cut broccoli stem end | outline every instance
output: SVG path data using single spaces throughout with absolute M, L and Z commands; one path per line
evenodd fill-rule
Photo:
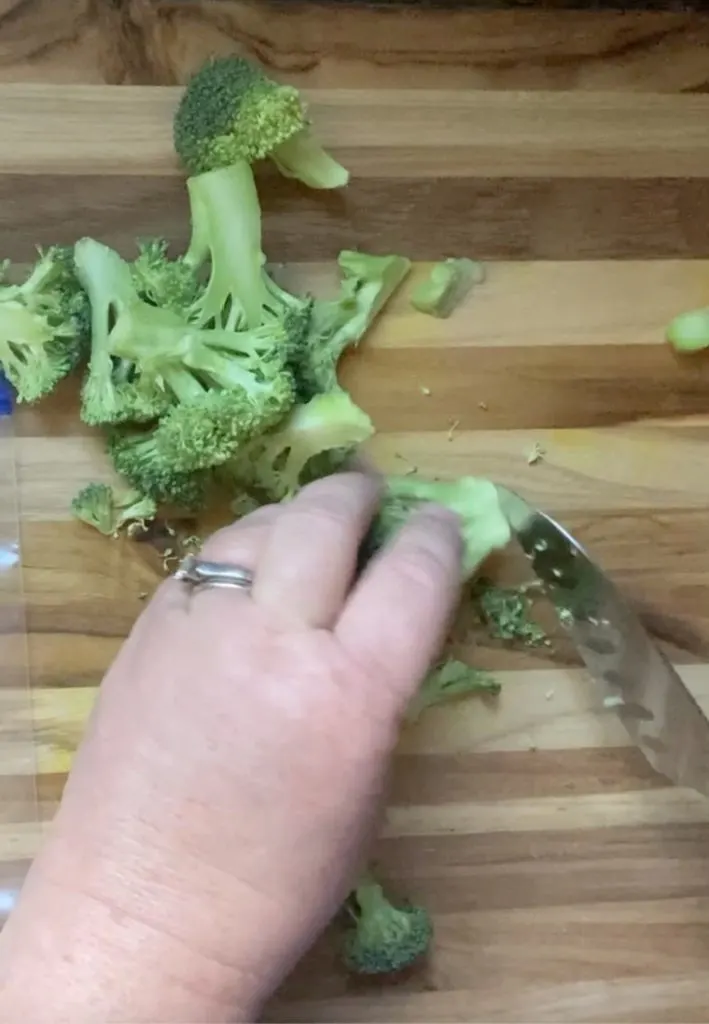
M 689 353 L 699 351 L 709 347 L 709 308 L 689 311 L 681 314 L 673 319 L 667 329 L 666 335 L 669 342 L 677 351 Z
M 319 189 L 334 189 L 344 187 L 348 183 L 350 175 L 346 168 L 333 158 L 313 137 L 308 128 L 304 128 L 272 150 L 271 157 L 278 169 L 284 176 L 298 180 L 310 188 Z

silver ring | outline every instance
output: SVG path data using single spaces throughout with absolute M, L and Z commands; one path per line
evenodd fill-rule
M 194 588 L 212 586 L 233 588 L 247 590 L 253 585 L 253 574 L 245 568 L 228 564 L 198 559 L 195 555 L 187 555 L 180 564 L 174 574 L 176 580 L 188 583 Z

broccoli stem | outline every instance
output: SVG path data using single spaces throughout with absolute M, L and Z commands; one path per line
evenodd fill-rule
M 281 174 L 287 177 L 297 179 L 309 187 L 316 189 L 332 189 L 345 186 L 349 180 L 349 172 L 325 150 L 312 136 L 308 128 L 304 128 L 275 148 L 270 155 Z
M 183 262 L 196 270 L 209 259 L 211 264 L 209 281 L 199 303 L 200 323 L 205 324 L 213 320 L 219 325 L 232 297 L 236 294 L 247 325 L 254 328 L 262 322 L 262 308 L 265 295 L 262 277 L 263 256 L 262 251 L 260 203 L 251 166 L 245 161 L 193 176 L 187 179 L 193 233 Z M 233 318 L 234 310 L 229 308 L 228 317 Z

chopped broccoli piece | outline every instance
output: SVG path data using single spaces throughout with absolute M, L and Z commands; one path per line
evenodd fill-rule
M 709 347 L 709 308 L 702 308 L 681 313 L 672 320 L 667 329 L 666 336 L 670 344 L 679 352 L 695 352 Z
M 535 647 L 548 644 L 546 632 L 531 617 L 532 602 L 524 587 L 501 587 L 484 577 L 474 582 L 471 594 L 481 620 L 489 629 L 492 638 L 522 643 L 526 646 Z
M 338 386 L 337 369 L 340 358 L 346 349 L 358 345 L 383 308 L 411 271 L 411 261 L 401 256 L 375 256 L 347 250 L 340 253 L 338 261 L 342 273 L 341 294 L 336 300 L 314 302 L 309 331 L 302 335 L 302 352 L 294 354 L 295 373 L 301 397 L 307 400 L 315 394 L 330 391 Z
M 351 399 L 346 393 L 338 390 L 327 394 L 317 395 L 307 403 L 295 406 L 286 420 L 274 431 L 254 438 L 227 467 L 231 479 L 246 490 L 260 492 L 269 500 L 278 501 L 292 497 L 301 485 L 303 472 L 311 459 L 333 449 L 350 448 L 362 443 L 374 433 L 372 421 Z
M 130 265 L 134 283 L 137 291 L 141 298 L 154 305 L 169 309 L 186 316 L 190 316 L 200 298 L 203 288 L 195 273 L 182 257 L 171 260 L 167 253 L 168 245 L 164 239 L 149 239 L 138 242 L 139 254 Z
M 431 502 L 448 507 L 460 517 L 464 543 L 463 572 L 466 579 L 471 577 L 477 569 L 493 551 L 504 548 L 511 539 L 510 525 L 501 508 L 497 488 L 490 482 L 481 478 L 464 477 L 449 482 L 427 480 L 418 476 L 388 476 L 384 496 L 363 548 L 362 555 L 365 560 L 386 543 L 420 505 Z
M 414 964 L 427 953 L 434 932 L 430 917 L 424 908 L 416 906 L 395 907 L 385 896 L 382 886 L 367 872 L 360 879 L 349 899 L 348 906 L 355 923 L 345 936 L 344 945 L 344 961 L 350 971 L 357 974 L 375 975 L 396 973 Z
M 485 275 L 484 267 L 481 263 L 465 258 L 451 258 L 436 264 L 431 270 L 429 277 L 416 288 L 411 297 L 411 303 L 417 311 L 439 318 L 448 318 L 464 300 L 474 285 L 483 282 Z
M 89 319 L 88 300 L 75 271 L 71 249 L 55 246 L 41 253 L 31 273 L 22 284 L 0 286 L 0 367 L 16 391 L 18 401 L 31 403 L 49 394 L 61 380 L 76 367 L 84 356 L 89 336 Z
M 155 318 L 174 315 L 143 303 L 137 294 L 130 266 L 114 250 L 91 238 L 84 238 L 75 243 L 74 255 L 77 274 L 89 298 L 91 310 L 91 349 L 88 370 L 83 383 L 81 397 L 81 417 L 89 425 L 111 425 L 129 422 L 148 422 L 159 416 L 168 406 L 169 398 L 159 387 L 147 385 L 135 363 L 119 358 L 112 348 L 112 332 L 121 315 L 135 306 L 152 311 Z
M 162 454 L 155 442 L 155 431 L 143 430 L 123 430 L 113 429 L 107 439 L 107 450 L 116 471 L 128 480 L 133 487 L 157 502 L 172 504 L 189 511 L 197 510 L 203 506 L 206 497 L 208 480 L 207 474 L 203 472 L 186 473 L 178 471 Z
M 115 536 L 123 526 L 130 522 L 146 522 L 155 518 L 157 509 L 155 501 L 134 489 L 122 494 L 117 494 L 112 487 L 106 484 L 92 483 L 82 489 L 73 499 L 71 505 L 72 514 L 78 519 L 91 526 L 106 536 Z
M 295 178 L 314 188 L 336 188 L 347 184 L 349 173 L 322 149 L 310 134 L 308 117 L 302 97 L 295 87 L 274 82 L 255 64 L 239 56 L 228 56 L 207 61 L 189 80 L 181 98 L 173 123 L 175 149 L 190 175 L 194 175 L 244 162 L 252 164 L 269 156 L 284 175 Z
M 408 706 L 406 718 L 410 722 L 416 721 L 426 709 L 435 705 L 473 694 L 498 695 L 501 689 L 499 682 L 487 672 L 472 667 L 456 659 L 448 658 L 431 671 L 425 679 L 418 692 Z

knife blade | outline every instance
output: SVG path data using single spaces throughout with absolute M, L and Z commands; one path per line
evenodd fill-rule
M 687 787 L 709 796 L 709 720 L 670 662 L 651 639 L 635 611 L 607 575 L 591 559 L 579 543 L 557 522 L 512 491 L 498 485 L 501 505 L 515 535 L 592 678 L 600 684 L 608 703 L 614 706 L 632 741 L 637 745 L 653 768 L 679 786 Z

